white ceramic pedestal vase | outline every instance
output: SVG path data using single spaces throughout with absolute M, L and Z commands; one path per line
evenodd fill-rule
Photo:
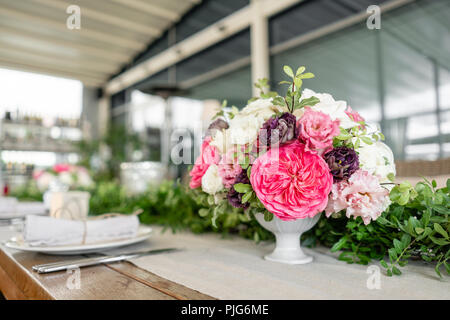
M 271 221 L 264 221 L 264 214 L 256 214 L 255 217 L 262 227 L 272 232 L 276 238 L 276 246 L 273 252 L 264 257 L 266 260 L 289 264 L 304 264 L 312 262 L 313 258 L 305 254 L 300 247 L 300 236 L 305 232 L 312 228 L 318 221 L 320 217 L 320 213 L 312 218 L 300 219 L 289 221 L 285 221 L 275 216 Z

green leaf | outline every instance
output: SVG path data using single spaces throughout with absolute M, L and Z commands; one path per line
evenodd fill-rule
M 450 242 L 448 241 L 443 240 L 445 239 L 436 238 L 432 236 L 428 237 L 436 244 L 442 246 L 449 244 L 450 244 Z
M 303 81 L 299 78 L 295 78 L 294 81 L 294 83 L 297 88 L 298 89 L 302 87 Z
M 416 227 L 415 230 L 417 234 L 420 234 L 424 232 L 424 229 L 419 227 Z
M 273 218 L 274 217 L 272 213 L 266 210 L 265 209 L 264 216 L 264 220 L 268 222 L 272 220 Z
M 238 192 L 240 193 L 244 193 L 248 192 L 252 190 L 252 188 L 250 184 L 248 184 L 238 183 L 234 185 L 234 189 Z
M 253 191 L 249 191 L 245 193 L 243 197 L 242 195 L 242 203 L 247 203 L 249 201 L 253 194 Z
M 203 208 L 201 208 L 198 213 L 200 213 L 198 214 L 202 217 L 206 217 L 209 213 L 209 209 Z
M 373 142 L 369 137 L 365 136 L 361 137 L 361 140 L 365 143 L 369 145 L 372 145 L 373 143 Z
M 438 263 L 435 267 L 435 271 L 437 275 L 441 278 L 442 278 L 442 274 L 441 274 L 439 269 L 440 265 Z
M 297 70 L 296 72 L 296 76 L 298 76 L 303 73 L 306 69 L 304 66 L 300 66 Z
M 310 79 L 315 77 L 316 76 L 312 73 L 308 72 L 309 73 L 302 74 L 301 73 L 300 78 L 305 79 Z
M 397 255 L 396 250 L 394 248 L 390 248 L 388 251 L 389 256 L 392 261 L 396 260 L 398 256 Z
M 283 68 L 284 71 L 289 77 L 294 78 L 294 75 L 292 70 L 291 67 L 287 66 L 286 64 Z
M 402 250 L 403 250 L 403 246 L 401 242 L 399 240 L 395 239 L 393 240 L 395 251 L 396 249 L 397 254 L 401 254 Z
M 302 99 L 296 108 L 296 109 L 301 108 L 307 106 L 313 106 L 321 101 L 316 97 L 312 97 L 304 99 Z
M 381 266 L 387 269 L 388 268 L 388 264 L 383 260 L 380 260 L 380 262 Z
M 402 274 L 401 272 L 397 267 L 393 266 L 392 269 L 393 274 L 397 275 L 401 275 Z
M 448 233 L 442 228 L 442 226 L 437 223 L 434 223 L 434 230 L 440 234 L 445 238 L 448 239 L 449 237 Z
M 395 181 L 395 175 L 393 173 L 389 173 L 387 176 L 387 177 L 391 182 Z
M 401 238 L 402 247 L 405 248 L 407 248 L 411 241 L 411 236 L 407 234 L 404 234 Z
M 345 236 L 343 237 L 339 240 L 339 241 L 334 244 L 330 250 L 332 252 L 334 252 L 338 251 L 344 246 L 347 241 L 347 237 Z

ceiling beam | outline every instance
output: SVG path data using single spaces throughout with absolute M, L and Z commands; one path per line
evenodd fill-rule
M 97 78 L 93 78 L 82 74 L 78 74 L 74 72 L 61 71 L 61 70 L 39 66 L 34 65 L 30 65 L 26 63 L 20 63 L 16 61 L 11 61 L 0 58 L 0 67 L 17 70 L 49 75 L 59 77 L 78 80 L 82 82 L 86 85 L 90 87 L 101 87 L 105 80 L 106 79 L 102 80 Z
M 121 4 L 127 7 L 129 7 L 158 17 L 163 18 L 172 22 L 177 21 L 181 16 L 175 12 L 153 4 L 152 3 L 138 0 L 111 0 Z
M 253 21 L 254 5 L 249 5 L 224 18 L 164 51 L 144 61 L 108 82 L 104 89 L 107 94 L 113 94 L 128 87 L 197 53 L 249 27 Z M 262 3 L 260 12 L 263 16 L 268 17 L 274 15 L 303 0 L 280 0 L 276 1 L 270 0 L 260 0 Z
M 57 21 L 50 19 L 37 16 L 6 7 L 3 4 L 0 8 L 0 15 L 6 16 L 8 18 L 14 18 L 18 20 L 21 20 L 25 23 L 33 23 L 53 29 L 66 32 L 76 32 L 80 36 L 104 43 L 108 43 L 125 48 L 132 48 L 138 50 L 142 50 L 147 45 L 140 41 L 122 37 L 116 36 L 112 34 L 90 29 L 84 27 L 79 30 L 69 30 L 66 25 L 66 21 Z
M 0 59 L 5 60 L 12 62 L 16 62 L 22 64 L 35 65 L 62 71 L 73 72 L 77 74 L 82 74 L 86 76 L 94 78 L 103 79 L 108 77 L 109 73 L 105 72 L 93 71 L 85 67 L 80 67 L 80 65 L 72 62 L 69 63 L 69 60 L 55 60 L 51 58 L 48 58 L 31 54 L 24 52 L 19 52 L 6 49 L 0 47 Z
M 75 41 L 59 39 L 50 36 L 46 36 L 39 33 L 39 31 L 24 31 L 16 29 L 12 27 L 7 27 L 1 26 L 0 31 L 0 40 L 3 34 L 8 35 L 14 36 L 15 38 L 19 37 L 31 43 L 34 42 L 40 42 L 45 45 L 55 46 L 63 48 L 69 48 L 74 50 L 78 50 L 84 54 L 99 58 L 103 60 L 110 61 L 116 63 L 127 63 L 131 60 L 130 58 L 130 54 L 124 53 L 120 53 L 109 50 L 106 48 L 100 48 L 92 46 L 81 44 Z M 131 53 L 134 54 L 135 50 Z
M 109 13 L 105 13 L 88 7 L 84 4 L 81 8 L 81 14 L 82 16 L 108 24 L 129 30 L 136 33 L 140 33 L 147 36 L 150 35 L 154 37 L 160 36 L 161 32 L 159 29 L 143 24 L 116 16 Z M 53 0 L 31 0 L 37 3 L 53 8 L 62 10 L 64 12 L 70 4 L 61 1 Z
M 2 43 L 0 39 L 1 46 L 0 47 L 0 58 L 4 55 L 16 56 L 21 57 L 28 57 L 32 60 L 41 61 L 63 65 L 72 66 L 76 68 L 85 69 L 97 73 L 109 74 L 113 74 L 121 69 L 117 65 L 113 64 L 106 64 L 103 62 L 93 61 L 88 59 L 84 59 L 79 57 L 72 57 L 66 54 L 59 55 L 52 52 L 43 52 L 37 53 L 27 49 L 25 50 L 15 45 Z

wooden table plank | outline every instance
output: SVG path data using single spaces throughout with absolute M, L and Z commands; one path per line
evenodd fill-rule
M 140 268 L 131 263 L 127 262 L 111 264 L 109 264 L 108 267 L 118 272 L 129 276 L 136 280 L 154 288 L 157 290 L 167 294 L 179 300 L 211 300 L 216 299 L 197 291 L 189 288 L 177 283 L 168 280 L 164 278 L 160 277 L 155 274 Z
M 36 264 L 46 263 L 58 261 L 64 258 L 60 256 L 53 256 L 24 252 L 11 251 L 5 249 L 0 251 L 0 265 L 7 275 L 25 297 L 32 299 L 157 299 L 172 300 L 174 298 L 165 294 L 129 277 L 119 273 L 103 265 L 84 268 L 80 269 L 80 288 L 76 289 L 67 285 L 72 274 L 62 271 L 49 274 L 38 274 L 32 271 L 31 267 Z M 70 257 L 71 259 L 80 257 Z M 5 292 L 5 297 L 9 294 Z M 2 287 L 2 291 L 6 290 Z

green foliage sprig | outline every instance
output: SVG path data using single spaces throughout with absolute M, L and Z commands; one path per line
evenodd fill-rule
M 316 227 L 305 235 L 305 243 L 312 246 L 319 242 L 330 247 L 333 252 L 341 251 L 338 259 L 350 263 L 368 264 L 372 260 L 379 260 L 381 265 L 385 268 L 388 276 L 401 274 L 401 268 L 407 265 L 410 260 L 422 260 L 434 264 L 437 276 L 442 277 L 441 269 L 442 265 L 450 275 L 450 243 L 449 234 L 450 222 L 449 218 L 450 210 L 450 178 L 445 188 L 436 189 L 436 182 L 423 181 L 417 184 L 415 188 L 406 182 L 394 187 L 390 194 L 392 205 L 379 218 L 368 225 L 364 225 L 362 219 L 350 220 L 341 213 L 341 217 L 320 220 Z M 383 259 L 387 257 L 387 262 Z

